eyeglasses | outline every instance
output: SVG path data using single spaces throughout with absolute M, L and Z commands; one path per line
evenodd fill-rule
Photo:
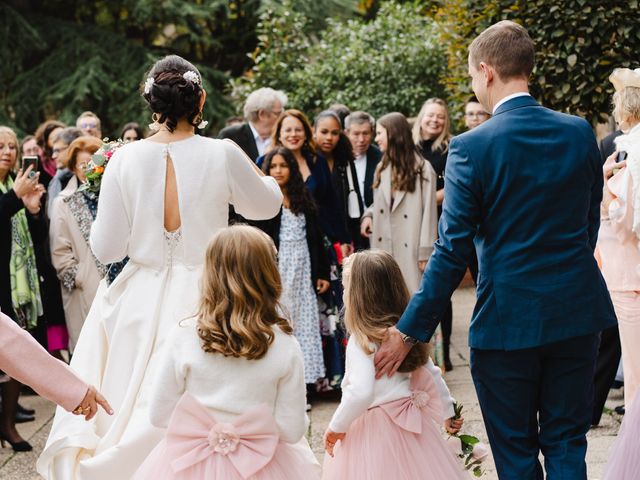
M 470 113 L 465 113 L 465 116 L 469 118 L 488 118 L 489 116 L 490 115 L 486 112 L 468 112 Z
M 68 148 L 68 146 L 61 148 L 55 148 L 52 150 L 52 154 L 58 154 L 63 152 L 67 150 Z

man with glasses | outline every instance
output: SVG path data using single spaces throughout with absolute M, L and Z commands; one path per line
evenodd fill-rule
M 76 123 L 76 127 L 82 130 L 84 134 L 92 136 L 101 139 L 102 137 L 101 126 L 101 122 L 98 116 L 94 113 L 90 111 L 85 111 L 77 118 Z
M 271 145 L 271 136 L 272 130 L 278 118 L 282 113 L 287 102 L 287 97 L 285 93 L 271 88 L 260 88 L 249 95 L 246 100 L 243 111 L 247 122 L 227 127 L 220 131 L 218 138 L 223 139 L 227 138 L 237 143 L 250 158 L 254 161 L 260 156 L 266 153 Z
M 56 174 L 49 184 L 47 191 L 47 213 L 50 217 L 53 201 L 66 186 L 73 174 L 66 166 L 66 152 L 71 142 L 85 134 L 80 128 L 72 127 L 66 127 L 55 136 L 52 146 L 52 159 L 56 161 L 57 170 Z
M 484 107 L 480 104 L 477 98 L 474 95 L 470 97 L 465 105 L 465 124 L 468 130 L 471 130 L 484 122 L 489 119 L 491 115 L 485 111 Z

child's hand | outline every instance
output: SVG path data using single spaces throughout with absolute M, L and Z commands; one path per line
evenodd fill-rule
M 333 452 L 336 442 L 345 438 L 346 433 L 337 433 L 327 429 L 324 435 L 324 443 L 325 449 L 329 455 L 333 457 Z
M 452 417 L 444 421 L 444 426 L 446 430 L 449 434 L 454 434 L 458 433 L 461 429 L 464 422 L 464 418 L 462 417 L 455 419 L 455 417 Z

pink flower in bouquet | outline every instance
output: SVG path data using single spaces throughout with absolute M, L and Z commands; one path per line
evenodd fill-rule
M 446 440 L 447 444 L 451 451 L 454 455 L 458 456 L 462 455 L 462 443 L 460 439 L 458 437 L 454 436 L 449 436 Z
M 476 460 L 481 461 L 481 462 L 485 460 L 489 454 L 489 450 L 486 445 L 481 442 L 477 443 L 473 446 L 472 457 Z

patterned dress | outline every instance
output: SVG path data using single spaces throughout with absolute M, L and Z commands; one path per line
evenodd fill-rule
M 293 214 L 288 208 L 283 208 L 280 231 L 280 247 L 278 255 L 279 270 L 282 278 L 283 286 L 282 304 L 286 311 L 286 315 L 293 323 L 294 334 L 300 344 L 304 359 L 305 383 L 312 383 L 325 376 L 325 371 L 322 348 L 317 298 L 312 284 L 310 255 L 306 238 L 306 226 L 304 214 Z

